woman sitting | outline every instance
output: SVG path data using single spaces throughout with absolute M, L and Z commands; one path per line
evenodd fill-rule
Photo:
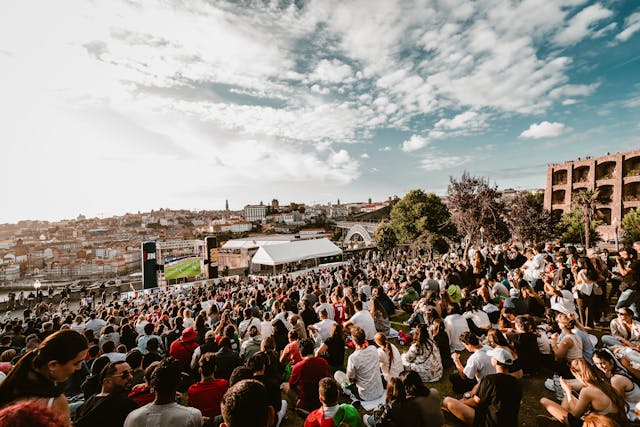
M 610 381 L 611 385 L 620 397 L 622 397 L 627 405 L 627 418 L 634 423 L 638 418 L 634 410 L 640 399 L 640 388 L 633 377 L 628 373 L 624 367 L 620 365 L 614 355 L 607 349 L 599 349 L 594 352 L 593 358 L 594 364 L 604 375 Z
M 444 368 L 447 368 L 454 365 L 451 356 L 449 338 L 446 332 L 444 323 L 435 308 L 430 308 L 427 312 L 427 322 L 429 325 L 429 332 L 432 339 L 437 346 L 440 353 L 442 363 Z
M 569 365 L 572 361 L 583 358 L 582 347 L 582 340 L 571 331 L 575 326 L 575 320 L 564 314 L 557 314 L 556 321 L 560 330 L 560 334 L 554 334 L 551 339 L 551 347 L 554 354 L 556 365 L 556 370 L 560 375 L 570 379 L 572 377 Z
M 510 341 L 513 348 L 516 352 L 524 374 L 529 375 L 537 373 L 541 368 L 543 359 L 538 342 L 538 335 L 536 330 L 535 323 L 530 316 L 517 316 L 515 324 L 515 333 L 507 336 Z
M 390 331 L 391 326 L 389 316 L 384 308 L 378 298 L 374 296 L 370 301 L 370 306 L 369 311 L 374 321 L 375 327 L 377 332 L 381 332 L 386 336 L 388 336 Z
M 488 344 L 493 348 L 501 348 L 505 350 L 510 354 L 512 359 L 512 363 L 508 367 L 508 373 L 517 379 L 521 379 L 523 376 L 523 370 L 519 360 L 517 352 L 512 348 L 509 342 L 503 334 L 498 330 L 494 329 L 490 329 L 487 334 Z
M 440 354 L 430 337 L 427 325 L 419 325 L 416 330 L 412 344 L 407 352 L 402 355 L 403 363 L 406 369 L 416 371 L 420 376 L 423 382 L 437 382 L 442 378 L 443 370 Z
M 397 377 L 404 369 L 400 353 L 396 346 L 390 342 L 384 334 L 379 331 L 375 336 L 374 340 L 378 348 L 378 357 L 381 371 L 384 377 L 385 381 L 389 382 L 390 378 Z
M 0 385 L 0 407 L 19 401 L 29 400 L 53 410 L 61 419 L 63 426 L 71 426 L 68 401 L 63 392 L 63 383 L 69 379 L 73 373 L 81 368 L 81 364 L 87 354 L 88 344 L 84 336 L 72 330 L 68 329 L 50 334 L 37 348 L 24 355 L 11 370 L 6 378 Z
M 538 425 L 547 426 L 553 425 L 582 426 L 582 417 L 589 412 L 607 416 L 619 422 L 623 420 L 621 425 L 625 425 L 625 402 L 616 392 L 608 381 L 602 380 L 593 368 L 583 359 L 576 359 L 571 362 L 570 368 L 575 380 L 561 378 L 560 382 L 564 395 L 563 401 L 559 404 L 547 398 L 541 398 L 540 403 L 553 419 L 542 416 L 538 416 Z M 572 392 L 578 392 L 577 398 Z

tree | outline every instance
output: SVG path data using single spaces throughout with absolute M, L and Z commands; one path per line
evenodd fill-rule
M 585 241 L 583 211 L 579 208 L 575 208 L 567 212 L 563 213 L 557 225 L 556 231 L 561 237 L 562 243 L 579 243 L 584 245 Z M 591 220 L 589 238 L 590 242 L 596 242 L 600 240 L 600 236 L 595 229 L 599 225 L 600 221 L 596 220 L 592 222 Z
M 504 206 L 500 200 L 497 187 L 489 185 L 488 181 L 482 177 L 472 177 L 465 171 L 459 180 L 451 176 L 448 188 L 449 206 L 451 214 L 451 220 L 459 232 L 465 239 L 465 244 L 463 256 L 466 258 L 470 245 L 483 241 L 494 242 L 501 242 L 507 240 L 509 236 L 509 230 L 503 218 Z
M 395 204 L 390 214 L 391 220 L 390 224 L 393 228 L 400 243 L 410 243 L 417 239 L 425 230 L 438 235 L 449 236 L 455 233 L 449 221 L 450 216 L 449 211 L 437 195 L 417 189 L 411 191 Z
M 379 225 L 374 232 L 373 237 L 379 250 L 384 252 L 390 250 L 394 248 L 398 240 L 395 231 L 391 225 L 386 221 L 382 221 Z
M 585 248 L 590 248 L 592 242 L 590 238 L 590 231 L 592 227 L 591 224 L 594 218 L 595 207 L 599 197 L 599 189 L 591 190 L 586 189 L 578 192 L 573 196 L 573 203 L 582 210 L 583 228 L 585 239 Z
M 523 242 L 529 242 L 538 243 L 547 241 L 555 237 L 555 227 L 557 222 L 550 211 L 544 209 L 541 198 L 529 192 L 521 192 L 514 198 L 509 207 L 510 209 L 505 217 L 505 219 L 509 227 L 511 234 Z
M 415 251 L 425 251 L 429 254 L 429 258 L 433 257 L 432 256 L 433 252 L 438 252 L 436 253 L 442 254 L 446 253 L 449 249 L 449 245 L 446 238 L 441 235 L 428 231 L 424 231 L 411 245 L 411 249 Z
M 631 244 L 636 241 L 640 241 L 640 209 L 632 209 L 626 214 L 625 214 L 621 222 L 621 226 L 623 233 L 623 240 L 625 244 Z

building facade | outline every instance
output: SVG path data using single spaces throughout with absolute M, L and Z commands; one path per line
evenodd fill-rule
M 569 211 L 574 206 L 573 201 L 576 193 L 587 190 L 599 190 L 599 199 L 596 205 L 596 217 L 604 223 L 597 229 L 605 241 L 617 240 L 620 232 L 620 221 L 629 210 L 640 207 L 640 149 L 626 152 L 616 153 L 594 158 L 579 159 L 561 164 L 554 164 L 547 167 L 544 207 L 558 213 Z
M 244 207 L 244 216 L 246 221 L 252 222 L 259 221 L 263 220 L 266 216 L 267 212 L 267 206 L 262 204 L 258 205 L 248 205 Z

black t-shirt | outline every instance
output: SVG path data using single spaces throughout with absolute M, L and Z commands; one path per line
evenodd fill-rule
M 122 426 L 128 414 L 139 407 L 137 403 L 123 394 L 112 394 L 107 396 L 101 396 L 95 395 L 89 398 L 78 410 L 75 423 L 75 427 L 107 427 Z
M 344 341 L 338 338 L 334 337 L 330 337 L 324 342 L 328 348 L 327 352 L 328 354 L 326 358 L 328 363 L 331 367 L 340 369 L 344 368 L 344 363 L 345 351 L 344 347 L 345 345 Z
M 517 379 L 510 375 L 501 373 L 486 375 L 480 383 L 477 394 L 480 400 L 480 402 L 476 408 L 473 427 L 510 427 L 518 425 L 518 416 L 522 394 L 521 386 Z

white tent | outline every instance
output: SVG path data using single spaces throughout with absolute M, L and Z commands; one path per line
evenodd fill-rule
M 343 254 L 342 250 L 328 239 L 324 238 L 322 239 L 316 239 L 296 241 L 281 244 L 265 246 L 261 247 L 256 253 L 252 259 L 252 263 L 257 264 L 274 266 L 299 261 Z

